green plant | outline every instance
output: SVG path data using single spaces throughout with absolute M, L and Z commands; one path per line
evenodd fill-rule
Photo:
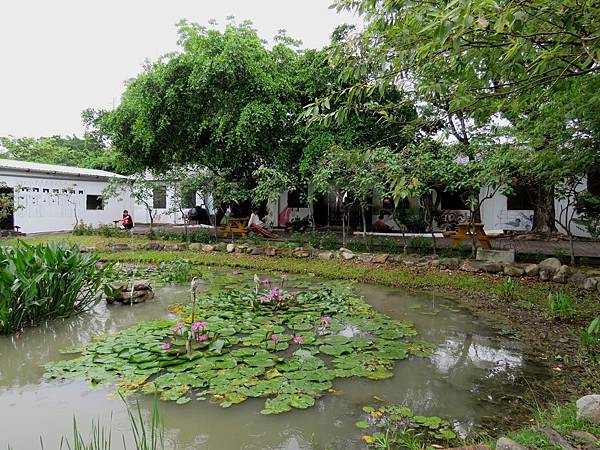
M 510 276 L 500 283 L 496 290 L 498 297 L 502 300 L 508 301 L 515 300 L 516 296 L 516 285 L 514 281 Z
M 216 241 L 215 240 L 214 235 L 207 230 L 203 229 L 204 230 L 199 230 L 188 233 L 188 240 L 191 242 L 195 242 L 208 244 Z
M 432 244 L 431 239 L 423 237 L 414 237 L 409 241 L 408 248 L 413 252 L 421 255 L 425 255 L 430 253 L 432 248 Z
M 373 248 L 373 239 L 371 238 L 356 237 L 351 239 L 347 240 L 346 244 L 346 248 L 353 251 L 357 252 L 368 251 Z
M 386 253 L 398 254 L 403 252 L 403 244 L 398 239 L 390 238 L 385 238 L 378 241 L 378 245 L 380 249 Z
M 557 291 L 548 295 L 547 307 L 550 313 L 553 317 L 558 318 L 565 319 L 573 317 L 575 313 L 575 309 L 574 302 L 572 298 L 568 293 L 563 290 Z
M 20 330 L 26 326 L 38 324 L 46 320 L 65 317 L 88 309 L 97 302 L 97 295 L 104 283 L 105 277 L 111 265 L 99 264 L 99 258 L 94 254 L 81 254 L 79 247 L 54 244 L 32 246 L 22 241 L 14 247 L 0 247 L 0 333 L 6 334 Z
M 336 233 L 330 231 L 325 233 L 321 236 L 320 244 L 320 248 L 324 250 L 337 250 L 339 247 Z
M 589 352 L 594 353 L 598 350 L 598 345 L 600 342 L 600 316 L 591 321 L 587 329 L 581 331 L 580 336 L 580 341 L 583 347 Z
M 307 241 L 307 239 L 305 235 L 305 233 L 299 232 L 295 232 L 291 233 L 291 239 L 299 245 L 297 246 L 302 246 L 306 245 Z
M 306 232 L 306 237 L 307 243 L 310 247 L 315 248 L 319 248 L 321 243 L 321 236 L 318 232 L 314 232 L 310 231 L 312 232 Z

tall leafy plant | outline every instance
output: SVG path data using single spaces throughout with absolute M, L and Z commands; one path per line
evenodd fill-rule
M 0 247 L 0 334 L 6 334 L 20 330 L 27 326 L 35 325 L 47 320 L 65 317 L 84 311 L 95 305 L 99 297 L 98 293 L 102 287 L 108 267 L 98 264 L 98 257 L 92 254 L 81 254 L 77 246 L 68 247 L 58 244 L 33 246 L 21 241 L 16 247 Z

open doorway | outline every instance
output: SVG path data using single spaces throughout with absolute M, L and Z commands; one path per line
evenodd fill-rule
M 13 209 L 14 195 L 14 189 L 7 187 L 0 187 L 0 203 L 9 201 L 10 203 L 6 205 L 0 204 L 0 230 L 7 230 L 14 231 L 14 213 Z M 2 212 L 7 210 L 10 211 L 8 215 L 4 216 L 6 215 Z

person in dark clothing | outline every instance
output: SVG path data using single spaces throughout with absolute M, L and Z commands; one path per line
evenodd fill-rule
M 128 211 L 129 210 L 125 210 L 124 209 L 122 218 L 120 221 L 120 225 L 121 229 L 128 230 L 128 231 L 132 229 L 134 227 L 134 223 L 132 218 Z

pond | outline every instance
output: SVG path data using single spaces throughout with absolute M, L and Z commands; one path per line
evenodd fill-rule
M 354 377 L 334 380 L 334 393 L 327 393 L 311 408 L 274 415 L 260 415 L 264 399 L 251 399 L 227 409 L 220 408 L 216 403 L 192 401 L 183 405 L 167 402 L 159 402 L 161 415 L 165 422 L 167 448 L 178 449 L 305 449 L 320 448 L 343 449 L 365 448 L 356 425 L 362 406 L 382 401 L 409 406 L 417 414 L 447 417 L 458 432 L 466 432 L 489 416 L 511 415 L 510 396 L 522 394 L 525 388 L 522 380 L 547 376 L 544 369 L 525 353 L 517 341 L 497 334 L 485 323 L 451 301 L 430 294 L 410 295 L 401 290 L 360 284 L 358 291 L 375 309 L 394 319 L 414 322 L 419 338 L 434 345 L 433 355 L 427 358 L 413 357 L 397 362 L 390 379 L 375 381 Z M 112 427 L 113 441 L 119 442 L 129 428 L 126 406 L 123 401 L 111 395 L 113 389 L 90 389 L 84 381 L 44 380 L 44 363 L 69 358 L 59 353 L 61 348 L 80 347 L 99 334 L 116 332 L 144 320 L 177 318 L 166 309 L 169 304 L 189 301 L 189 293 L 185 287 L 165 287 L 157 289 L 154 301 L 132 307 L 98 305 L 94 311 L 69 320 L 57 321 L 43 327 L 27 330 L 20 336 L 0 337 L 0 449 L 10 444 L 15 450 L 40 448 L 39 441 L 42 435 L 45 449 L 59 448 L 60 436 L 71 434 L 73 415 L 77 418 L 79 428 L 87 434 L 93 420 Z M 143 413 L 149 417 L 153 401 L 150 395 L 135 394 L 126 400 L 132 406 L 138 400 Z M 350 328 L 341 333 L 353 333 Z

